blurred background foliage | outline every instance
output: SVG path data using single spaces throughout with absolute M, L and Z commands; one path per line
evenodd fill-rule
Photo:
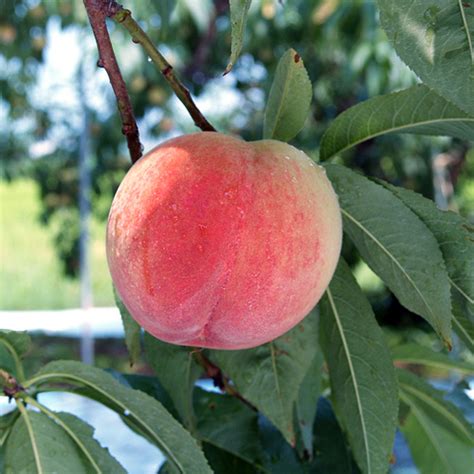
M 78 240 L 79 236 L 78 189 L 78 150 L 81 137 L 90 139 L 91 200 L 93 213 L 91 247 L 94 299 L 96 305 L 113 305 L 111 286 L 105 262 L 104 232 L 108 209 L 116 189 L 130 165 L 114 98 L 104 70 L 97 68 L 97 51 L 81 0 L 0 0 L 0 126 L 1 268 L 0 309 L 62 308 L 78 305 Z M 252 0 L 242 56 L 230 74 L 222 77 L 230 52 L 230 26 L 227 0 L 122 0 L 125 7 L 130 9 L 197 99 L 198 105 L 218 130 L 252 140 L 261 139 L 265 102 L 279 57 L 291 46 L 301 54 L 313 84 L 313 104 L 304 129 L 292 143 L 317 160 L 320 139 L 331 120 L 347 108 L 367 98 L 411 86 L 417 78 L 396 56 L 380 27 L 374 2 L 353 0 Z M 340 156 L 339 161 L 366 173 L 415 190 L 435 200 L 442 207 L 459 211 L 471 219 L 474 215 L 474 155 L 468 144 L 454 139 L 393 135 L 366 142 Z M 169 137 L 197 130 L 158 72 L 124 30 L 110 22 L 110 33 L 138 120 L 145 151 Z M 399 305 L 369 268 L 362 265 L 353 248 L 346 243 L 343 251 L 370 297 L 379 318 L 389 325 L 423 324 Z M 84 114 L 90 119 L 85 127 Z

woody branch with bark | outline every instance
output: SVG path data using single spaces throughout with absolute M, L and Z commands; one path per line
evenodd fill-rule
M 130 98 L 116 58 L 107 28 L 106 19 L 110 18 L 125 27 L 130 34 L 134 42 L 141 44 L 145 52 L 158 68 L 178 98 L 186 108 L 197 127 L 204 131 L 215 131 L 215 128 L 211 125 L 198 108 L 193 100 L 189 91 L 181 82 L 174 72 L 173 68 L 152 42 L 145 32 L 133 18 L 130 11 L 125 9 L 113 0 L 83 0 L 96 41 L 99 53 L 98 65 L 106 70 L 115 95 L 122 122 L 122 130 L 126 138 L 132 162 L 136 162 L 142 155 L 142 146 L 140 142 L 139 133 Z

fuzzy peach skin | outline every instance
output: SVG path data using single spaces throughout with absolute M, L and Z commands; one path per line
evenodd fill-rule
M 119 187 L 110 211 L 107 232 L 107 258 L 113 281 L 126 307 L 137 322 L 155 337 L 174 344 L 221 349 L 243 349 L 263 344 L 283 334 L 303 319 L 319 300 L 329 283 L 339 258 L 342 235 L 341 216 L 337 198 L 323 169 L 315 164 L 302 152 L 287 144 L 272 140 L 250 142 L 213 132 L 201 132 L 169 140 L 152 150 L 132 167 Z

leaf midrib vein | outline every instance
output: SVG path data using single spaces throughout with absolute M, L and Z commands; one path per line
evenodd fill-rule
M 17 406 L 23 417 L 28 433 L 31 442 L 35 463 L 37 468 L 38 474 L 43 474 L 44 472 L 42 466 L 37 444 L 36 440 L 28 413 L 22 401 L 20 400 L 16 400 Z
M 378 131 L 369 135 L 365 136 L 350 143 L 342 148 L 338 149 L 327 156 L 325 156 L 321 159 L 327 159 L 352 147 L 363 142 L 371 139 L 381 135 L 390 133 L 409 128 L 412 128 L 439 123 L 450 122 L 474 122 L 474 118 L 466 117 L 458 117 L 454 118 L 442 118 L 422 121 L 384 129 Z
M 348 363 L 356 396 L 356 401 L 360 415 L 364 444 L 366 451 L 366 458 L 368 473 L 371 474 L 370 453 L 365 422 L 359 391 L 358 384 L 356 378 L 355 370 L 353 366 L 348 345 L 340 321 L 340 317 L 336 306 L 330 289 L 328 287 L 327 293 L 330 304 L 335 317 L 336 324 L 338 328 L 344 350 Z
M 422 428 L 425 432 L 428 437 L 431 441 L 437 452 L 439 457 L 444 464 L 447 470 L 445 472 L 453 472 L 449 470 L 449 464 L 447 460 L 444 455 L 444 452 L 441 450 L 435 435 L 434 435 L 430 429 L 429 424 L 426 423 L 423 413 L 419 410 L 417 406 L 410 397 L 404 396 L 402 392 L 400 392 L 400 398 L 406 402 L 409 405 L 417 419 Z
M 426 403 L 431 406 L 434 410 L 441 414 L 446 418 L 450 419 L 452 423 L 458 427 L 468 438 L 472 438 L 472 434 L 467 431 L 466 429 L 449 410 L 445 409 L 442 405 L 432 398 L 428 396 L 424 393 L 411 385 L 404 384 L 403 382 L 400 382 L 400 386 L 404 387 L 405 390 L 411 393 L 421 399 Z
M 422 293 L 418 288 L 416 284 L 391 252 L 363 225 L 349 213 L 345 209 L 341 208 L 341 212 L 345 215 L 361 229 L 383 250 L 396 265 L 399 269 L 416 291 L 420 297 L 428 311 L 431 315 L 434 322 L 438 323 L 437 319 L 424 297 Z
M 50 373 L 39 376 L 29 380 L 28 386 L 44 379 L 53 378 L 60 378 L 74 380 L 86 386 L 88 386 L 96 390 L 103 395 L 116 403 L 119 407 L 125 411 L 130 411 L 128 412 L 145 427 L 150 434 L 157 442 L 159 446 L 163 448 L 167 455 L 183 474 L 185 473 L 184 468 L 174 455 L 171 449 L 159 438 L 148 424 L 134 411 L 110 394 L 103 390 L 99 386 L 80 377 L 69 373 Z

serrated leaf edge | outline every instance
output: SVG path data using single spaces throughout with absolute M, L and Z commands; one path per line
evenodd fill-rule
M 436 318 L 426 300 L 424 296 L 410 276 L 404 269 L 403 267 L 393 255 L 368 229 L 344 209 L 341 208 L 341 213 L 345 215 L 349 219 L 371 238 L 389 257 L 395 264 L 420 296 L 425 306 L 433 318 L 433 322 L 435 324 Z M 451 347 L 451 343 L 450 339 L 445 340 L 440 329 L 436 328 L 443 340 L 448 343 Z
M 75 434 L 71 428 L 58 416 L 53 412 L 48 409 L 43 405 L 37 402 L 32 397 L 27 397 L 26 400 L 29 404 L 37 408 L 47 416 L 56 422 L 71 438 L 76 444 L 88 460 L 92 465 L 98 474 L 102 474 L 101 470 L 87 449 L 81 441 Z
M 43 375 L 39 375 L 29 380 L 25 386 L 30 386 L 33 384 L 50 379 L 61 378 L 59 379 L 73 380 L 91 388 L 92 388 L 107 398 L 111 400 L 118 406 L 125 411 L 127 411 L 137 420 L 138 420 L 156 442 L 159 447 L 166 453 L 166 457 L 171 460 L 176 467 L 184 474 L 185 474 L 184 468 L 176 458 L 172 450 L 158 437 L 156 435 L 154 431 L 145 420 L 129 408 L 119 400 L 118 400 L 111 394 L 101 389 L 101 387 L 89 381 L 70 373 L 50 373 Z

